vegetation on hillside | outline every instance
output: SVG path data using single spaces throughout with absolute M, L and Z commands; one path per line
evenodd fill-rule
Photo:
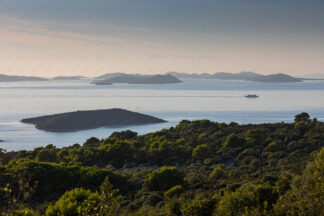
M 240 125 L 233 122 L 229 124 L 212 122 L 207 120 L 195 121 L 183 121 L 175 127 L 140 136 L 131 131 L 117 132 L 105 139 L 89 138 L 82 146 L 78 144 L 60 149 L 52 145 L 30 151 L 6 152 L 0 149 L 0 208 L 3 215 L 168 215 L 198 216 L 249 215 L 324 215 L 324 123 L 311 119 L 307 113 L 301 113 L 295 117 L 295 123 L 259 124 Z

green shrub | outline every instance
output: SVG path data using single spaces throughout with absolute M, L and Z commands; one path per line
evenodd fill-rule
M 181 208 L 181 212 L 183 216 L 210 216 L 213 214 L 215 203 L 216 205 L 216 200 L 212 198 L 208 198 L 206 199 L 196 199 L 187 203 L 184 203 Z
M 210 173 L 209 178 L 210 180 L 214 182 L 214 181 L 218 181 L 217 180 L 226 176 L 225 171 L 224 169 L 218 166 L 219 167 L 214 168 L 212 172 Z
M 144 186 L 148 187 L 151 190 L 166 190 L 176 185 L 183 185 L 184 183 L 184 176 L 182 172 L 173 167 L 163 167 L 156 170 L 149 174 L 145 177 Z
M 86 190 L 82 188 L 76 188 L 63 194 L 59 200 L 52 206 L 50 205 L 46 211 L 46 216 L 57 216 L 61 215 L 68 216 L 77 216 L 79 211 L 80 211 L 86 200 L 90 198 L 92 198 L 93 199 L 97 197 L 90 197 L 94 195 L 92 193 L 90 190 Z
M 209 151 L 208 150 L 208 146 L 204 144 L 203 145 L 199 145 L 195 148 L 194 149 L 192 153 L 192 157 L 196 159 L 202 159 L 206 157 L 207 157 Z
M 224 194 L 217 206 L 217 214 L 215 215 L 224 216 L 241 215 L 246 214 L 249 212 L 259 212 L 260 215 L 265 209 L 269 210 L 276 201 L 277 201 L 278 195 L 276 191 L 273 187 L 266 185 L 247 185 L 240 188 L 233 192 L 228 192 Z
M 234 134 L 232 134 L 228 136 L 226 140 L 223 144 L 222 147 L 223 149 L 227 148 L 244 147 L 245 141 L 245 139 L 238 136 Z
M 15 211 L 10 214 L 10 216 L 36 216 L 36 214 L 33 210 L 29 209 L 25 208 L 27 209 L 22 209 Z
M 176 196 L 178 196 L 184 192 L 185 192 L 185 188 L 184 190 L 183 186 L 179 185 L 177 185 L 171 188 L 167 191 L 164 193 L 165 197 L 169 198 L 170 199 Z

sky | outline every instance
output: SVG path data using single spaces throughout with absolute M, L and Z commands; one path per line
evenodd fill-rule
M 252 71 L 264 74 L 283 73 L 293 75 L 324 74 L 324 0 L 162 0 L 20 0 L 0 0 L 0 74 L 40 76 L 51 77 L 61 75 L 76 75 L 95 76 L 107 73 L 117 72 L 151 74 L 165 73 L 171 71 L 190 73 L 204 73 Z

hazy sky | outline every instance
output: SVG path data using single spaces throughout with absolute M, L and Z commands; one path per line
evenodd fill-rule
M 194 73 L 206 73 L 252 71 L 266 74 L 283 73 L 294 75 L 320 73 L 324 73 L 324 0 L 181 0 L 0 0 L 0 74 L 55 76 L 60 75 L 81 75 L 94 76 L 105 73 L 114 72 L 141 73 L 164 73 L 170 71 Z

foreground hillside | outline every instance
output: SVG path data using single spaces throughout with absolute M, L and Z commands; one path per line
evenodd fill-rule
M 81 146 L 77 144 L 70 147 L 59 149 L 52 145 L 30 151 L 8 152 L 1 151 L 0 181 L 1 195 L 0 208 L 4 215 L 163 215 L 205 216 L 217 215 L 323 215 L 324 179 L 324 123 L 309 118 L 308 114 L 303 113 L 296 116 L 294 123 L 247 125 L 217 123 L 206 120 L 198 121 L 183 121 L 176 127 L 141 136 L 131 131 L 115 133 L 103 141 L 92 137 Z

